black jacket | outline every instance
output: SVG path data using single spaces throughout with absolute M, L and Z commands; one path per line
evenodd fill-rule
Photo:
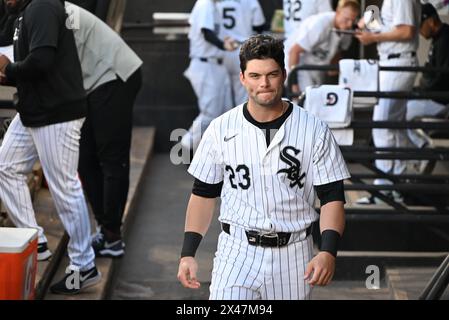
M 443 69 L 449 69 L 449 25 L 444 23 L 439 32 L 432 41 L 431 49 L 429 51 L 428 61 L 424 66 Z M 449 73 L 423 73 L 423 77 L 420 84 L 420 89 L 424 91 L 444 91 L 449 92 Z M 449 101 L 437 101 L 446 105 Z
M 0 46 L 8 46 L 13 44 L 14 24 L 16 17 L 15 15 L 10 15 L 7 11 L 5 7 L 7 5 L 3 4 L 0 4 Z
M 87 102 L 82 77 L 81 67 L 72 30 L 67 28 L 67 15 L 64 7 L 60 0 L 32 0 L 20 13 L 15 23 L 14 50 L 15 62 L 8 65 L 5 72 L 7 77 L 16 83 L 18 95 L 17 110 L 24 125 L 28 127 L 37 127 L 75 120 L 87 116 Z M 23 65 L 28 62 L 31 55 L 42 49 L 52 50 L 54 54 L 46 69 L 33 68 L 33 61 L 30 69 L 34 72 L 21 72 Z

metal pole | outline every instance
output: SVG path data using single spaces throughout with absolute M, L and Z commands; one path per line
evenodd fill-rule
M 392 191 L 397 190 L 395 191 L 411 192 L 416 191 L 425 194 L 435 194 L 439 195 L 444 194 L 449 194 L 449 186 L 442 184 L 405 184 L 383 185 L 378 185 L 356 184 L 346 184 L 345 187 L 345 191 L 357 191 L 361 190 L 366 191 Z
M 439 299 L 444 292 L 449 283 L 449 254 L 434 274 L 429 282 L 421 294 L 418 300 L 435 300 Z

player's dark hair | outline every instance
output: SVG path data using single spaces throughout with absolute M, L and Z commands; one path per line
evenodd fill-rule
M 240 68 L 243 74 L 245 72 L 248 61 L 256 59 L 272 59 L 276 61 L 283 71 L 285 69 L 284 54 L 284 47 L 282 39 L 277 39 L 271 36 L 267 35 L 259 34 L 251 37 L 243 43 L 239 54 L 240 60 Z

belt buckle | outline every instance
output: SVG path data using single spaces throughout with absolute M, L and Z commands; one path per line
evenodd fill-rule
M 261 235 L 260 241 L 260 245 L 263 247 L 272 247 L 269 245 L 264 245 L 262 241 L 264 239 L 262 238 L 271 239 L 276 239 L 277 248 L 278 247 L 280 246 L 279 235 L 278 233 L 269 233 Z

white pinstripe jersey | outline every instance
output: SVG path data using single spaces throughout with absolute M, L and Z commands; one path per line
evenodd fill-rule
M 243 105 L 240 105 L 214 120 L 206 131 L 196 152 L 188 172 L 204 183 L 215 184 L 224 181 L 221 196 L 222 201 L 219 219 L 220 221 L 252 230 L 276 232 L 294 232 L 303 230 L 319 218 L 314 207 L 316 196 L 314 187 L 349 178 L 350 176 L 338 146 L 327 125 L 294 104 L 292 112 L 274 136 L 268 148 L 263 131 L 247 120 L 243 114 Z

